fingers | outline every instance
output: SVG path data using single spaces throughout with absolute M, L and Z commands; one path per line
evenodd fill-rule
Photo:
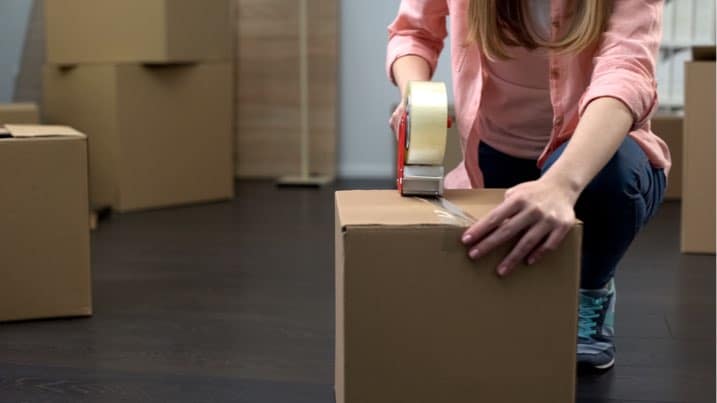
M 486 216 L 471 226 L 463 233 L 462 242 L 466 245 L 475 244 L 479 242 L 490 233 L 503 224 L 505 220 L 521 211 L 521 204 L 514 201 L 504 201 Z
M 391 129 L 396 139 L 397 141 L 398 139 L 399 127 L 401 118 L 400 113 L 394 112 L 389 122 Z
M 498 274 L 502 276 L 509 275 L 522 261 L 532 265 L 550 251 L 556 250 L 576 221 L 572 203 L 554 192 L 552 188 L 546 188 L 544 183 L 537 181 L 524 183 L 507 190 L 504 201 L 489 214 L 466 230 L 463 234 L 462 241 L 469 249 L 468 253 L 471 259 L 478 259 L 490 253 L 501 244 L 517 239 L 518 241 L 497 267 Z
M 532 252 L 527 259 L 527 263 L 532 265 L 544 257 L 544 255 L 557 249 L 573 226 L 569 224 L 559 226 L 552 231 L 545 241 Z
M 551 232 L 552 228 L 548 222 L 541 221 L 529 229 L 520 239 L 510 252 L 497 267 L 497 273 L 501 276 L 505 276 L 511 273 L 519 263 L 521 263 Z
M 469 253 L 469 257 L 473 259 L 478 259 L 484 256 L 502 244 L 513 239 L 519 234 L 540 220 L 540 215 L 538 211 L 534 209 L 521 209 L 507 204 L 505 208 L 497 212 L 494 218 L 489 216 L 487 222 L 481 227 L 473 230 L 469 235 L 477 237 L 474 240 L 475 245 L 470 248 Z M 514 212 L 518 212 L 515 216 L 502 218 Z M 481 225 L 480 221 L 477 225 Z
M 396 108 L 391 115 L 388 122 L 391 129 L 397 140 L 398 138 L 398 134 L 400 122 L 402 116 L 405 108 L 401 102 Z

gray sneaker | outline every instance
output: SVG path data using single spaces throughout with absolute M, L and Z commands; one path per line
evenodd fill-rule
M 603 371 L 612 368 L 615 362 L 614 327 L 614 318 L 616 295 L 614 280 L 611 280 L 605 288 L 596 290 L 580 289 L 577 350 L 577 362 L 579 370 Z

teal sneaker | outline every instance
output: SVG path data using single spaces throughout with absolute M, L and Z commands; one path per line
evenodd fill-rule
M 613 367 L 615 362 L 614 327 L 614 318 L 616 295 L 614 280 L 611 280 L 605 288 L 594 290 L 580 289 L 577 350 L 577 358 L 578 370 L 604 371 Z

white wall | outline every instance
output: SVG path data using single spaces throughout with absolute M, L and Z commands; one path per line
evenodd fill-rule
M 340 25 L 341 29 L 339 82 L 340 94 L 339 175 L 343 177 L 367 178 L 374 177 L 391 177 L 394 171 L 395 157 L 395 141 L 390 132 L 388 121 L 391 105 L 398 101 L 398 91 L 388 80 L 385 73 L 385 60 L 387 37 L 387 26 L 395 18 L 399 4 L 398 0 L 363 1 L 349 0 L 341 0 Z M 446 81 L 450 91 L 450 73 L 448 43 L 446 45 L 433 80 Z
M 0 102 L 8 102 L 12 99 L 15 83 L 15 79 L 17 75 L 23 48 L 26 31 L 30 12 L 33 2 L 28 0 L 0 0 Z

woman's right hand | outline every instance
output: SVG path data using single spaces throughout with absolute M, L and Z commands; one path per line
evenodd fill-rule
M 389 120 L 389 125 L 392 130 L 397 141 L 398 139 L 398 135 L 400 122 L 405 110 L 405 102 L 402 100 L 395 109 L 392 114 Z

